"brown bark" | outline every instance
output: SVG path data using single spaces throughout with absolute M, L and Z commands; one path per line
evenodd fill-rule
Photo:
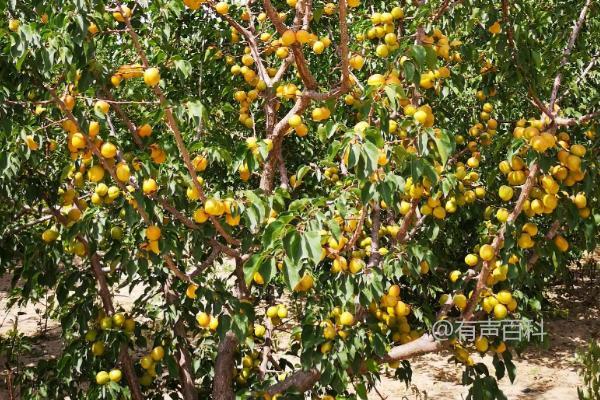
M 193 374 L 192 359 L 191 355 L 188 349 L 189 345 L 187 338 L 184 320 L 180 317 L 176 322 L 173 328 L 173 332 L 177 339 L 175 356 L 177 364 L 179 376 L 179 380 L 181 384 L 181 393 L 184 400 L 198 400 L 198 395 L 195 386 L 195 382 Z M 173 291 L 171 286 L 173 282 L 170 277 L 164 285 L 163 290 L 167 305 L 174 305 L 177 301 L 177 296 Z
M 230 330 L 221 341 L 218 348 L 218 353 L 215 361 L 213 390 L 212 394 L 214 400 L 235 400 L 235 394 L 233 390 L 233 380 L 234 358 L 238 343 L 238 340 L 235 334 Z
M 512 224 L 518 217 L 522 211 L 524 203 L 528 199 L 532 189 L 535 185 L 536 178 L 539 170 L 539 165 L 535 162 L 531 167 L 526 181 L 522 188 L 520 195 L 511 214 L 508 216 L 507 220 L 497 233 L 492 243 L 495 254 L 500 250 L 504 241 L 504 235 L 508 224 Z M 473 312 L 479 301 L 480 294 L 484 289 L 494 260 L 483 262 L 482 268 L 477 280 L 476 286 L 472 294 L 462 315 L 464 320 L 471 320 L 474 316 Z
M 299 371 L 294 373 L 284 380 L 270 387 L 267 391 L 268 394 L 272 396 L 283 393 L 291 389 L 301 392 L 304 392 L 308 390 L 319 380 L 321 375 L 319 371 L 315 369 L 312 369 L 307 371 Z
M 100 259 L 97 253 L 90 253 L 89 243 L 83 236 L 78 235 L 76 239 L 84 245 L 87 255 L 89 256 L 93 274 L 98 284 L 98 290 L 102 303 L 104 311 L 108 316 L 112 316 L 115 311 L 112 301 L 112 297 L 110 293 L 104 272 L 102 270 Z M 143 396 L 131 358 L 128 351 L 128 345 L 121 342 L 119 355 L 119 359 L 129 387 L 133 400 L 142 400 Z M 63 225 L 67 223 L 65 217 L 61 214 L 48 203 L 50 211 L 59 223 Z
M 568 61 L 568 59 L 574 47 L 577 38 L 585 20 L 587 13 L 592 1 L 590 0 L 586 0 L 577 20 L 573 27 L 569 40 L 564 50 L 563 55 L 559 64 L 558 71 L 553 84 L 550 100 L 550 110 L 553 111 L 554 106 L 562 80 L 562 72 L 561 70 Z
M 437 341 L 429 334 L 425 334 L 420 338 L 416 340 L 393 348 L 383 357 L 376 362 L 381 363 L 386 363 L 413 358 L 419 355 L 440 351 L 445 347 L 445 343 Z M 274 385 L 266 390 L 269 395 L 281 394 L 290 389 L 301 392 L 305 392 L 317 383 L 321 375 L 319 371 L 313 368 L 307 371 L 297 371 L 281 382 Z M 359 373 L 363 373 L 367 371 L 359 371 Z

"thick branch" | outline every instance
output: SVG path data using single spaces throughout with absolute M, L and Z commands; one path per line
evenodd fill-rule
M 393 348 L 383 357 L 376 362 L 381 363 L 387 363 L 411 358 L 428 353 L 437 352 L 441 350 L 445 347 L 445 343 L 436 341 L 431 335 L 425 334 L 416 340 Z M 297 371 L 281 382 L 274 385 L 267 389 L 267 393 L 272 396 L 293 389 L 300 392 L 304 392 L 308 390 L 317 383 L 320 378 L 320 372 L 316 369 L 312 369 L 307 371 Z
M 356 228 L 352 236 L 348 242 L 344 247 L 344 250 L 352 251 L 356 242 L 360 236 L 362 232 L 363 225 L 366 218 L 367 212 L 367 207 L 363 205 L 361 212 Z
M 265 324 L 265 328 L 264 343 L 262 351 L 262 355 L 261 362 L 259 366 L 259 378 L 262 382 L 266 374 L 269 360 L 271 358 L 272 348 L 273 343 L 272 340 L 272 335 L 273 325 L 269 317 L 265 316 L 264 320 Z
M 511 214 L 508 216 L 507 220 L 499 230 L 493 241 L 492 246 L 496 255 L 500 249 L 504 241 L 504 235 L 506 231 L 507 225 L 512 224 L 518 217 L 522 211 L 524 203 L 528 199 L 531 192 L 535 185 L 537 174 L 539 170 L 539 165 L 535 162 L 531 167 L 526 181 L 522 187 L 520 195 Z M 479 296 L 486 286 L 486 282 L 488 278 L 494 260 L 489 261 L 485 261 L 479 274 L 476 286 L 471 296 L 463 313 L 463 319 L 468 321 L 472 319 L 474 310 L 479 300 Z
M 417 209 L 418 205 L 418 201 L 413 201 L 409 210 L 404 217 L 403 222 L 397 235 L 395 239 L 399 243 L 403 243 L 406 239 L 409 229 L 414 219 Z
M 133 137 L 134 141 L 139 148 L 143 148 L 143 143 L 138 133 L 136 127 L 133 123 L 128 117 L 122 108 L 119 103 L 115 102 L 113 98 L 108 89 L 103 89 L 102 92 L 107 101 L 111 102 L 112 107 L 119 116 L 121 118 L 128 128 Z
M 566 64 L 575 44 L 577 38 L 584 22 L 591 2 L 591 0 L 586 0 L 577 20 L 574 25 L 568 42 L 565 48 L 560 62 L 558 68 L 558 72 L 555 78 L 550 99 L 550 109 L 553 109 L 561 83 L 562 77 L 562 69 Z
M 600 111 L 596 111 L 582 116 L 577 118 L 566 118 L 556 117 L 555 120 L 556 125 L 561 126 L 575 126 L 587 122 L 600 116 Z
M 238 344 L 238 340 L 235 334 L 229 330 L 219 344 L 217 356 L 215 362 L 213 388 L 212 396 L 214 400 L 235 400 L 235 394 L 233 390 L 233 380 L 234 360 L 236 349 Z

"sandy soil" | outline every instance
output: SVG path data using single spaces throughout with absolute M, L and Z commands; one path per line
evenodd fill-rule
M 500 381 L 500 386 L 510 400 L 545 399 L 577 400 L 576 387 L 581 384 L 575 359 L 576 351 L 584 346 L 591 338 L 600 339 L 600 300 L 598 294 L 598 276 L 595 286 L 588 282 L 571 287 L 557 286 L 548 294 L 558 317 L 545 322 L 545 329 L 549 332 L 550 344 L 548 349 L 530 348 L 520 356 L 514 355 L 514 361 L 517 368 L 517 378 L 512 385 L 507 377 Z M 460 384 L 462 371 L 462 367 L 448 362 L 449 353 L 424 355 L 412 361 L 413 379 L 410 387 L 389 377 L 384 377 L 379 385 L 370 393 L 369 398 L 375 400 L 387 399 L 391 400 L 462 399 L 466 398 L 468 390 Z M 45 304 L 29 304 L 25 307 L 14 306 L 5 314 L 7 302 L 8 279 L 0 279 L 0 336 L 14 327 L 14 322 L 17 318 L 19 331 L 33 338 L 34 349 L 26 362 L 33 362 L 37 359 L 52 357 L 60 348 L 59 332 L 55 321 L 44 319 L 43 315 L 45 308 Z M 127 307 L 139 293 L 130 294 L 122 291 L 115 296 L 116 302 Z M 7 398 L 5 390 L 4 371 L 0 371 L 0 399 Z M 492 372 L 491 357 L 487 357 L 483 360 Z
M 548 348 L 532 347 L 519 356 L 513 353 L 513 360 L 517 369 L 517 376 L 513 384 L 506 376 L 501 380 L 499 385 L 509 400 L 556 400 L 578 400 L 577 388 L 582 382 L 577 370 L 576 354 L 577 350 L 586 347 L 590 339 L 600 339 L 600 300 L 598 293 L 598 276 L 594 285 L 587 281 L 584 285 L 578 284 L 571 288 L 556 285 L 548 295 L 553 306 L 562 317 L 544 321 L 544 329 L 548 332 L 550 341 Z M 370 395 L 370 399 L 408 400 L 443 399 L 466 399 L 468 390 L 460 384 L 463 367 L 447 362 L 450 354 L 425 354 L 412 362 L 413 377 L 411 386 L 407 388 L 405 384 L 386 377 Z M 493 374 L 492 359 L 488 356 L 482 360 Z M 477 357 L 476 362 L 482 359 Z

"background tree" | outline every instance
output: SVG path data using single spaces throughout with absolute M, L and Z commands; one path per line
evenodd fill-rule
M 595 2 L 421 1 L 394 4 L 353 1 L 326 3 L 309 0 L 222 2 L 191 0 L 119 2 L 69 0 L 56 4 L 40 1 L 0 2 L 3 17 L 0 62 L 2 273 L 12 273 L 16 301 L 24 302 L 52 292 L 65 343 L 60 356 L 21 376 L 23 398 L 43 398 L 45 392 L 75 398 L 162 397 L 166 394 L 197 398 L 340 396 L 365 398 L 386 363 L 399 379 L 410 380 L 410 358 L 447 349 L 465 368 L 464 380 L 474 398 L 502 398 L 495 378 L 469 355 L 476 352 L 494 357 L 495 377 L 514 376 L 510 347 L 520 348 L 526 343 L 505 343 L 497 336 L 478 336 L 474 343 L 454 337 L 438 342 L 428 333 L 436 320 L 467 321 L 537 318 L 546 282 L 584 249 L 592 249 L 598 236 L 598 140 L 596 136 L 600 23 Z M 115 308 L 114 290 L 143 287 L 131 310 Z M 283 339 L 289 343 L 283 353 L 274 343 Z

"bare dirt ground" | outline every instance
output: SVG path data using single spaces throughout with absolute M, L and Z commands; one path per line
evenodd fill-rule
M 581 385 L 575 357 L 577 350 L 585 347 L 589 339 L 600 339 L 600 298 L 598 294 L 600 276 L 593 281 L 579 279 L 574 285 L 560 285 L 553 287 L 548 296 L 551 300 L 554 317 L 544 322 L 544 329 L 549 333 L 550 343 L 548 348 L 532 347 L 520 356 L 514 355 L 514 362 L 517 368 L 517 378 L 512 384 L 506 376 L 499 385 L 510 400 L 548 399 L 577 400 L 577 386 Z M 413 378 L 410 386 L 385 376 L 378 386 L 370 393 L 369 398 L 375 400 L 386 399 L 390 400 L 465 399 L 468 391 L 461 383 L 462 366 L 448 362 L 449 352 L 422 356 L 412 361 Z M 25 307 L 14 306 L 5 313 L 7 302 L 8 280 L 5 276 L 0 282 L 0 335 L 4 335 L 13 328 L 15 322 L 18 318 L 18 330 L 33 339 L 33 349 L 25 362 L 31 362 L 56 355 L 61 346 L 57 322 L 43 318 L 45 307 L 43 303 L 29 304 Z M 115 301 L 126 308 L 139 293 L 117 293 Z M 4 366 L 0 364 L 0 399 L 7 399 Z M 494 369 L 489 356 L 482 359 L 492 373 Z
M 588 280 L 580 281 L 573 285 L 560 285 L 553 287 L 548 296 L 558 316 L 544 322 L 544 330 L 548 332 L 550 341 L 548 348 L 532 347 L 519 356 L 513 353 L 513 361 L 517 369 L 517 376 L 513 384 L 506 376 L 498 384 L 509 400 L 578 400 L 577 387 L 582 384 L 577 368 L 576 355 L 577 350 L 585 348 L 590 339 L 600 339 L 600 300 L 598 288 L 600 284 L 599 275 L 594 282 Z M 469 390 L 461 385 L 462 366 L 447 362 L 450 353 L 423 355 L 412 362 L 413 377 L 411 385 L 407 388 L 405 384 L 389 378 L 384 378 L 374 391 L 370 394 L 370 399 L 408 400 L 443 399 L 465 399 Z M 488 356 L 482 360 L 493 374 L 492 358 Z M 476 362 L 480 361 L 481 357 L 475 357 Z

